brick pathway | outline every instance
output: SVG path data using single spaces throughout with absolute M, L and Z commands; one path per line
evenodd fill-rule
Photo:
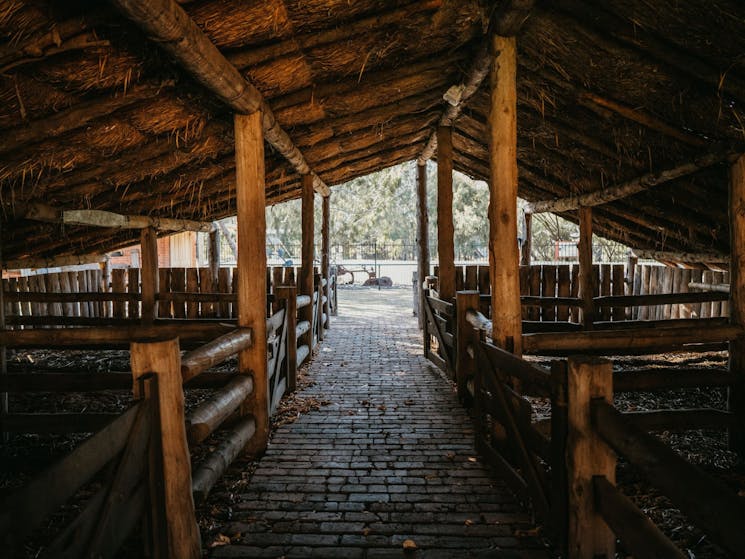
M 421 339 L 410 307 L 411 291 L 348 290 L 340 293 L 340 311 L 309 372 L 315 384 L 301 394 L 330 402 L 319 410 L 302 416 L 296 422 L 279 428 L 240 502 L 235 507 L 233 530 L 242 534 L 233 544 L 213 549 L 211 557 L 323 557 L 364 558 L 413 557 L 422 559 L 466 557 L 548 557 L 538 542 L 520 534 L 530 528 L 528 516 L 501 481 L 491 477 L 474 452 L 470 422 L 449 385 L 421 356 Z M 403 541 L 413 539 L 419 550 L 404 553 Z

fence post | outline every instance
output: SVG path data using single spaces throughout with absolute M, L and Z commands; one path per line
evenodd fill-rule
M 196 521 L 193 497 L 189 448 L 187 444 L 179 342 L 177 338 L 172 340 L 153 342 L 132 342 L 131 347 L 131 360 L 135 397 L 156 397 L 158 410 L 151 444 L 160 452 L 152 452 L 150 461 L 151 513 L 153 517 L 153 541 L 166 543 L 165 557 L 172 559 L 197 559 L 201 557 L 200 536 Z M 141 394 L 139 379 L 151 373 L 158 379 L 154 386 L 158 394 Z M 155 463 L 161 467 L 152 468 Z M 156 497 L 162 494 L 162 501 Z
M 423 293 L 421 301 L 422 301 L 422 308 L 420 309 L 423 317 L 423 326 L 422 330 L 423 338 L 423 349 L 424 355 L 427 359 L 431 350 L 431 339 L 429 331 L 429 323 L 428 323 L 426 310 L 424 306 L 429 305 L 428 298 L 431 294 L 429 289 L 422 288 Z
M 469 355 L 468 349 L 470 345 L 474 356 L 477 349 L 476 345 L 480 342 L 480 334 L 466 319 L 466 313 L 470 310 L 479 311 L 480 295 L 478 291 L 469 290 L 456 292 L 456 367 L 455 374 L 458 395 L 461 401 L 468 402 L 468 391 L 467 384 L 469 379 L 474 377 L 476 369 L 475 357 Z
M 567 486 L 567 440 L 568 428 L 567 405 L 567 364 L 565 360 L 552 362 L 551 369 L 552 392 L 551 397 L 551 445 L 550 450 L 552 475 L 550 513 L 552 540 L 558 555 L 566 557 L 567 552 L 568 517 Z
M 297 315 L 297 288 L 294 286 L 275 286 L 275 293 L 279 299 L 284 301 L 283 305 L 286 313 L 287 343 L 286 355 L 287 363 L 287 388 L 288 392 L 292 392 L 296 390 L 297 386 L 297 339 L 296 335 Z
M 592 559 L 598 556 L 613 558 L 615 551 L 615 535 L 595 510 L 592 480 L 593 476 L 604 476 L 615 485 L 615 474 L 616 458 L 612 451 L 601 439 L 592 426 L 590 401 L 600 397 L 609 403 L 613 402 L 612 364 L 608 359 L 580 356 L 568 358 L 567 381 L 567 405 L 568 427 L 566 455 L 568 472 L 568 558 L 573 559 Z
M 316 326 L 317 334 L 316 332 L 317 342 L 321 342 L 324 338 L 323 313 L 324 310 L 323 297 L 324 290 L 322 284 L 323 275 L 319 274 L 315 274 L 315 290 L 317 294 L 317 305 L 315 309 L 316 313 Z

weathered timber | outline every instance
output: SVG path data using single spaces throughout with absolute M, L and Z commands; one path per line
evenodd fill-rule
M 542 368 L 532 364 L 511 353 L 491 344 L 486 343 L 482 343 L 482 347 L 486 356 L 492 365 L 506 376 L 515 378 L 520 381 L 522 391 L 527 394 L 545 396 L 550 395 L 552 389 L 550 372 Z
M 12 260 L 6 260 L 2 261 L 2 268 L 10 270 L 50 268 L 66 266 L 72 266 L 104 262 L 105 256 L 100 253 L 91 253 L 93 254 L 75 255 L 63 255 L 47 258 L 31 257 Z
M 438 145 L 437 164 L 437 239 L 439 270 L 438 277 L 438 293 L 440 298 L 447 301 L 452 300 L 455 296 L 456 287 L 455 282 L 453 201 L 453 159 L 452 128 L 443 126 L 437 128 Z
M 739 157 L 731 167 L 730 176 L 730 203 L 729 207 L 731 256 L 730 261 L 730 320 L 733 325 L 745 326 L 745 155 Z M 728 389 L 727 408 L 736 415 L 737 420 L 729 432 L 729 446 L 741 454 L 745 456 L 745 338 L 741 337 L 730 342 L 729 353 L 729 370 L 737 376 L 737 381 Z
M 489 219 L 489 260 L 491 280 L 491 307 L 500 311 L 492 314 L 492 339 L 495 345 L 520 356 L 522 352 L 520 292 L 519 287 L 519 260 L 517 244 L 517 189 L 518 185 L 517 162 L 517 99 L 516 76 L 517 60 L 515 39 L 494 34 L 491 40 L 489 52 L 491 56 L 489 112 L 488 118 L 490 197 L 488 213 Z
M 468 394 L 467 389 L 468 382 L 475 376 L 477 364 L 474 356 L 468 353 L 469 345 L 474 345 L 480 343 L 480 336 L 479 329 L 474 329 L 468 321 L 468 312 L 479 307 L 479 291 L 457 291 L 456 296 L 456 307 L 457 315 L 456 330 L 458 334 L 456 340 L 456 357 L 455 370 L 456 384 L 459 398 L 465 402 Z
M 648 259 L 653 259 L 662 262 L 689 263 L 693 264 L 698 263 L 729 263 L 729 255 L 721 252 L 698 252 L 666 251 L 640 250 L 634 249 L 633 253 L 639 258 Z
M 667 293 L 661 293 L 644 295 L 602 296 L 592 298 L 596 307 L 620 307 L 660 305 L 695 303 L 718 301 L 724 301 L 728 300 L 729 296 L 727 292 L 719 291 L 709 291 L 705 292 Z
M 250 376 L 238 375 L 222 388 L 218 390 L 198 406 L 189 412 L 186 417 L 187 433 L 188 440 L 192 445 L 200 443 L 219 427 L 223 422 L 235 412 L 249 395 L 254 387 Z
M 430 265 L 429 242 L 428 225 L 429 221 L 427 199 L 427 168 L 426 163 L 417 163 L 417 197 L 416 201 L 417 221 L 417 277 L 418 317 L 419 327 L 426 333 L 424 329 L 425 316 L 424 305 L 424 292 L 423 283 L 425 279 L 430 273 Z
M 684 459 L 661 441 L 635 426 L 607 402 L 593 401 L 591 407 L 594 428 L 613 450 L 625 458 L 656 488 L 666 495 L 689 519 L 710 536 L 712 540 L 737 555 L 745 548 L 745 534 L 741 528 L 741 520 L 745 515 L 745 499 L 739 497 L 723 482 L 710 476 Z
M 614 391 L 622 392 L 664 390 L 710 386 L 730 386 L 736 379 L 736 375 L 723 370 L 714 369 L 678 368 L 664 368 L 662 369 L 647 369 L 635 371 L 621 371 L 614 373 Z
M 12 292 L 9 291 L 2 294 L 6 302 L 42 302 L 69 303 L 99 301 L 107 301 L 120 302 L 137 301 L 141 299 L 140 295 L 136 293 L 108 292 L 79 292 L 75 293 L 63 292 L 20 292 L 16 291 Z M 64 316 L 67 318 L 74 318 L 69 316 Z
M 524 222 L 524 227 L 522 244 L 520 248 L 521 253 L 520 264 L 522 266 L 530 266 L 531 262 L 532 240 L 532 214 L 527 212 L 523 212 Z
M 165 526 L 159 527 L 154 517 L 153 538 L 165 537 L 169 559 L 198 559 L 201 555 L 201 543 L 195 516 L 194 502 L 191 492 L 191 475 L 190 458 L 185 429 L 184 396 L 182 386 L 179 340 L 175 338 L 166 341 L 146 343 L 132 342 L 130 349 L 135 398 L 142 397 L 140 382 L 152 374 L 158 379 L 154 387 L 145 386 L 145 390 L 154 390 L 157 394 L 144 394 L 150 398 L 157 397 L 159 426 L 154 431 L 159 437 L 153 453 L 158 457 L 151 460 L 150 483 L 152 492 L 163 495 L 161 514 L 165 512 Z M 151 506 L 161 508 L 154 498 Z M 160 471 L 154 471 L 153 464 L 159 464 Z M 162 493 L 153 488 L 162 486 Z
M 329 189 L 317 175 L 313 174 L 302 154 L 276 120 L 270 108 L 259 91 L 241 75 L 235 66 L 228 61 L 184 10 L 173 0 L 114 0 L 114 4 L 130 19 L 140 26 L 150 38 L 177 60 L 190 75 L 214 93 L 225 103 L 239 114 L 251 114 L 259 111 L 265 139 L 284 157 L 290 162 L 299 174 L 312 174 L 314 188 L 324 196 L 329 194 Z
M 301 228 L 302 239 L 301 252 L 301 264 L 298 281 L 300 294 L 308 297 L 308 305 L 297 305 L 301 310 L 299 318 L 312 324 L 314 311 L 312 301 L 314 290 L 314 273 L 313 269 L 314 251 L 314 193 L 310 176 L 304 175 L 302 179 Z M 313 332 L 309 330 L 307 334 L 300 338 L 300 344 L 312 345 Z
M 141 245 L 141 264 L 142 268 L 141 279 L 141 294 L 142 298 L 141 311 L 141 315 L 143 324 L 148 324 L 153 322 L 158 315 L 158 307 L 157 296 L 160 290 L 158 260 L 157 236 L 153 227 L 142 229 L 140 237 Z
M 192 490 L 194 498 L 197 503 L 203 502 L 211 489 L 239 454 L 247 445 L 255 432 L 255 421 L 253 417 L 248 416 L 242 419 L 225 434 L 225 438 L 195 470 L 192 482 Z
M 686 285 L 691 289 L 699 289 L 705 291 L 713 291 L 725 293 L 730 293 L 730 283 L 710 283 L 694 282 L 690 282 Z
M 523 344 L 526 353 L 560 352 L 607 352 L 633 350 L 657 349 L 662 347 L 681 348 L 689 344 L 704 344 L 716 342 L 724 342 L 735 339 L 744 334 L 740 326 L 717 326 L 702 330 L 696 327 L 662 328 L 647 328 L 629 329 L 617 332 L 605 330 L 601 331 L 579 332 L 569 335 L 557 333 L 540 333 L 523 335 Z
M 581 314 L 581 322 L 585 330 L 591 330 L 595 319 L 595 310 L 593 298 L 595 287 L 595 283 L 593 273 L 592 232 L 592 208 L 582 205 L 579 209 L 579 225 L 580 231 L 579 240 L 577 246 L 578 250 L 579 268 L 579 296 L 582 301 Z
M 253 345 L 239 353 L 239 373 L 252 376 L 254 389 L 241 407 L 241 414 L 252 414 L 256 423 L 256 433 L 246 450 L 254 454 L 262 453 L 268 441 L 269 419 L 266 314 L 266 225 L 265 210 L 266 202 L 264 156 L 264 141 L 261 124 L 261 114 L 255 113 L 251 115 L 234 115 L 236 171 L 237 241 L 239 248 L 237 256 L 237 303 L 238 327 L 251 327 L 253 334 Z
M 320 331 L 323 335 L 323 330 L 330 328 L 330 322 L 329 317 L 331 313 L 331 305 L 329 299 L 331 295 L 330 288 L 330 234 L 331 222 L 330 195 L 322 198 L 322 226 L 321 275 L 323 282 L 323 286 L 322 293 L 324 293 L 324 298 L 322 306 L 326 318 L 322 322 L 320 326 Z
M 732 159 L 734 154 L 729 152 L 724 152 L 708 154 L 690 162 L 655 173 L 649 173 L 623 183 L 600 190 L 560 199 L 529 203 L 525 210 L 531 213 L 542 213 L 546 212 L 559 213 L 578 209 L 583 206 L 590 207 L 598 206 L 634 195 L 649 189 L 692 174 L 704 169 L 717 165 Z
M 252 331 L 246 327 L 223 335 L 182 357 L 181 370 L 183 381 L 187 382 L 198 375 L 235 354 L 250 347 L 252 343 Z
M 568 479 L 568 556 L 577 559 L 591 559 L 599 555 L 613 558 L 615 550 L 615 536 L 595 510 L 592 480 L 594 476 L 605 476 L 611 483 L 615 483 L 616 458 L 593 427 L 590 411 L 590 402 L 596 400 L 608 403 L 613 402 L 612 363 L 605 359 L 582 357 L 572 357 L 568 360 L 567 379 L 568 431 L 566 454 Z
M 630 412 L 624 413 L 624 417 L 631 423 L 645 431 L 681 431 L 695 429 L 726 429 L 734 423 L 735 415 L 726 411 L 703 408 L 701 409 L 683 409 Z
M 687 556 L 671 542 L 649 518 L 629 499 L 622 494 L 605 476 L 594 476 L 592 480 L 595 507 L 598 513 L 619 538 L 625 549 L 635 557 L 641 559 L 685 559 Z

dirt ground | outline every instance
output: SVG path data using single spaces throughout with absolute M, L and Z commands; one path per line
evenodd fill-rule
M 663 531 L 692 558 L 717 559 L 728 556 L 690 523 L 666 498 L 647 485 L 633 468 L 621 460 L 618 470 L 618 485 Z M 87 434 L 59 435 L 17 434 L 0 443 L 0 497 L 19 487 L 85 439 Z M 656 435 L 688 460 L 731 485 L 736 492 L 745 495 L 745 461 L 727 449 L 726 435 L 723 431 L 691 430 L 683 433 L 663 432 Z M 14 372 L 64 368 L 86 374 L 129 370 L 128 351 L 29 351 L 9 355 L 9 371 Z M 132 402 L 129 391 L 104 391 L 90 394 L 73 393 L 10 395 L 10 410 L 18 412 L 112 412 L 125 410 Z M 198 519 L 205 547 L 220 539 L 219 526 L 230 520 L 230 507 L 223 506 L 249 483 L 254 464 L 249 458 L 239 458 L 216 486 L 207 501 L 198 506 Z M 705 408 L 726 409 L 726 395 L 723 389 L 699 388 L 673 391 L 617 394 L 615 404 L 622 412 L 677 408 Z M 616 370 L 678 366 L 718 369 L 727 367 L 727 354 L 721 353 L 666 355 L 613 359 Z M 350 287 L 339 290 L 339 311 L 353 307 L 371 313 L 379 312 L 383 301 L 412 307 L 411 289 L 385 289 Z M 36 557 L 58 528 L 75 516 L 95 487 L 88 487 L 34 535 L 26 550 L 26 557 Z M 322 400 L 295 394 L 285 399 L 273 421 L 275 425 L 289 422 L 324 405 Z M 198 463 L 206 453 L 221 441 L 219 431 L 193 451 L 193 462 Z M 210 393 L 206 390 L 186 390 L 187 408 L 197 404 Z M 306 375 L 306 368 L 299 373 L 299 386 L 307 386 L 314 380 Z M 538 416 L 546 413 L 546 403 L 536 399 L 534 403 Z M 229 370 L 236 365 L 234 359 L 222 365 L 218 370 Z

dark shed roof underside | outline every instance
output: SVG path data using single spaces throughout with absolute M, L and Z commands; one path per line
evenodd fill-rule
M 21 217 L 28 202 L 41 202 L 65 209 L 93 208 L 140 215 L 211 220 L 235 213 L 232 120 L 229 110 L 192 79 L 109 5 L 91 1 L 5 0 L 0 5 L 0 191 L 3 208 L 3 256 L 10 259 L 107 250 L 131 242 L 137 233 L 31 222 Z M 555 0 L 537 4 L 518 37 L 518 144 L 520 196 L 535 201 L 592 191 L 688 162 L 711 152 L 742 151 L 745 133 L 745 4 L 740 1 Z M 202 0 L 181 4 L 219 49 L 262 92 L 279 121 L 323 181 L 331 186 L 419 156 L 445 108 L 444 91 L 465 80 L 495 4 L 476 0 Z M 595 209 L 596 232 L 639 249 L 696 252 L 728 252 L 727 199 L 728 168 L 725 163 Z M 489 101 L 484 83 L 454 124 L 455 168 L 473 177 L 487 179 L 488 165 L 485 126 Z M 299 196 L 300 177 L 282 157 L 267 148 L 267 198 L 271 204 Z

